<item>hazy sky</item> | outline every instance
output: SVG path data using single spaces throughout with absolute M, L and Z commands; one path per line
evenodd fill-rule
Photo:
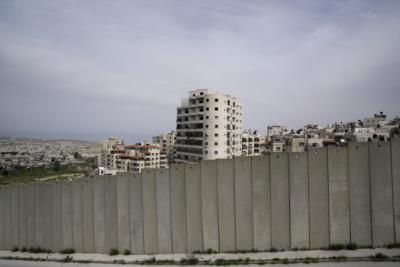
M 209 88 L 239 97 L 244 107 L 244 128 L 255 128 L 265 133 L 267 125 L 280 123 L 295 128 L 311 122 L 325 124 L 337 121 L 355 120 L 383 110 L 391 117 L 400 113 L 400 1 L 348 1 L 314 0 L 295 1 L 237 1 L 233 0 L 219 1 L 166 1 L 131 0 L 101 1 L 29 1 L 1 0 L 0 5 L 0 135 L 10 135 L 58 138 L 103 139 L 110 135 L 125 138 L 130 141 L 175 129 L 176 107 L 190 89 Z

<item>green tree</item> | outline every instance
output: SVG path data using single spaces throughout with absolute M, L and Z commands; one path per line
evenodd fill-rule
M 59 161 L 55 161 L 54 164 L 54 169 L 55 171 L 59 171 L 60 169 L 60 162 Z

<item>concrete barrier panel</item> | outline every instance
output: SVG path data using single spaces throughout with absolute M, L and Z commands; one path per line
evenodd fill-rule
M 95 251 L 98 253 L 109 253 L 106 249 L 106 237 L 105 214 L 105 178 L 99 178 L 94 179 L 93 188 L 94 215 L 94 231 Z
M 334 147 L 336 148 L 328 148 L 328 170 L 329 182 L 330 226 L 330 244 L 345 244 L 350 243 L 350 229 L 349 206 L 349 191 L 348 168 L 348 157 L 347 148 Z
M 4 203 L 5 205 L 4 198 L 4 187 L 2 186 L 0 186 L 0 250 L 4 250 L 5 248 L 4 240 L 5 216 L 5 212 Z
M 52 233 L 52 250 L 58 252 L 63 249 L 63 193 L 63 185 L 60 181 L 52 184 L 52 189 L 53 193 L 52 198 L 52 226 L 53 224 Z
M 329 227 L 329 188 L 327 158 L 327 148 L 321 149 L 313 149 L 308 152 L 309 176 L 309 195 L 310 225 L 309 232 L 310 230 L 310 248 L 313 249 L 328 247 L 329 243 L 330 228 Z
M 392 138 L 391 142 L 392 162 L 392 174 L 393 184 L 394 212 L 394 216 L 395 222 L 394 220 L 395 234 L 395 241 L 396 243 L 400 243 L 400 137 L 396 137 L 398 138 Z
M 253 209 L 254 249 L 262 251 L 271 249 L 271 213 L 270 196 L 271 192 L 270 187 L 270 174 L 269 155 L 266 156 L 252 157 L 252 163 L 253 205 Z
M 309 248 L 310 243 L 309 236 L 309 215 L 308 172 L 308 155 L 304 151 L 299 153 L 289 153 L 289 174 L 290 196 L 290 218 L 291 248 Z
M 233 160 L 222 159 L 217 161 L 218 193 L 218 202 L 219 212 L 218 216 L 219 222 L 219 231 L 220 251 L 223 252 L 236 251 L 236 230 L 235 223 L 236 225 L 235 208 L 235 187 L 234 164 Z
M 349 157 L 349 179 L 350 201 L 350 224 L 351 242 L 359 245 L 368 246 L 372 245 L 371 233 L 370 192 L 369 166 L 368 143 L 349 143 L 348 147 Z
M 118 248 L 121 253 L 126 250 L 131 251 L 130 230 L 130 210 L 129 205 L 130 201 L 129 192 L 129 176 L 125 175 L 117 179 L 117 196 L 118 230 Z
M 395 233 L 394 228 L 393 205 L 393 198 L 391 168 L 391 160 L 390 143 L 379 142 L 369 143 L 370 159 L 371 196 L 372 226 L 372 240 L 374 246 L 380 246 L 391 243 L 394 243 L 394 237 Z
M 73 248 L 73 212 L 72 189 L 72 183 L 70 182 L 63 182 L 62 187 L 62 211 L 63 225 L 62 223 L 63 229 L 63 249 L 66 249 Z
M 16 185 L 11 187 L 11 219 L 12 235 L 11 239 L 12 247 L 18 247 L 19 245 L 19 186 Z
M 216 161 L 210 161 L 201 161 L 200 165 L 201 167 L 201 181 L 202 203 L 203 232 L 203 246 L 204 250 L 210 249 L 214 251 L 219 251 L 218 214 L 218 197 L 217 172 Z
M 117 200 L 117 176 L 111 176 L 106 178 L 105 179 L 105 218 L 106 240 L 106 252 L 108 252 L 112 249 L 118 249 L 118 223 Z
M 91 253 L 95 252 L 94 235 L 94 204 L 93 199 L 94 201 L 93 190 L 93 180 L 83 180 L 83 192 L 82 197 L 83 197 L 82 201 L 83 207 L 83 251 L 86 253 Z
M 9 186 L 5 186 L 2 191 L 3 197 L 3 204 L 4 220 L 3 218 L 4 226 L 4 248 L 7 250 L 11 250 L 13 245 L 12 244 L 12 230 L 11 226 L 12 222 L 11 213 L 11 187 Z
M 21 248 L 26 247 L 27 243 L 27 212 L 25 208 L 26 207 L 25 200 L 26 190 L 26 186 L 22 184 L 20 185 L 19 186 L 19 220 L 18 225 L 19 223 L 19 248 Z M 1 225 L 0 226 L 0 250 L 1 248 L 2 233 L 1 230 L 3 226 Z M 0 218 L 2 213 L 1 208 L 1 202 L 2 200 L 0 198 Z M 0 220 L 0 225 L 1 223 L 2 225 L 1 217 Z M 0 197 L 1 195 L 1 190 L 0 192 Z
M 45 228 L 44 230 L 44 212 L 45 214 L 44 205 L 44 197 L 45 191 L 44 184 L 42 183 L 35 183 L 35 226 L 36 242 L 36 246 L 42 248 L 44 247 L 44 238 L 46 230 Z
M 27 227 L 28 225 L 27 231 L 28 237 L 27 248 L 36 246 L 36 237 L 35 216 L 35 185 L 36 184 L 32 183 L 27 185 L 26 200 L 27 220 Z
M 158 253 L 172 253 L 172 233 L 171 218 L 170 197 L 169 170 L 163 169 L 157 169 L 156 172 L 156 183 L 157 205 L 157 222 L 158 244 Z
M 72 201 L 73 211 L 73 247 L 76 251 L 81 252 L 83 251 L 83 216 L 82 189 L 82 182 L 80 181 L 73 181 L 72 184 L 72 193 L 73 197 Z
M 234 159 L 235 169 L 234 167 L 235 173 L 234 172 L 235 182 L 235 206 L 236 228 L 236 250 L 249 250 L 253 249 L 254 245 L 253 238 L 253 199 L 252 192 L 253 188 L 252 183 L 251 157 L 239 157 Z
M 143 207 L 144 229 L 144 249 L 146 254 L 156 254 L 158 251 L 157 228 L 157 217 L 156 194 L 156 184 L 155 169 L 146 169 L 142 171 L 143 185 Z
M 170 177 L 171 199 L 172 239 L 173 249 L 173 253 L 184 253 L 188 251 L 187 242 L 186 200 L 186 189 L 185 180 L 184 165 L 180 164 L 170 165 Z
M 272 225 L 272 247 L 278 249 L 289 249 L 290 245 L 289 204 L 289 188 L 288 165 L 288 154 L 280 152 L 278 153 L 272 153 L 270 156 L 271 180 L 271 203 Z
M 43 185 L 44 189 L 44 201 L 43 205 L 44 209 L 44 231 L 45 229 L 44 238 L 44 248 L 46 249 L 53 250 L 52 234 L 53 232 L 53 224 L 52 215 L 53 211 L 52 207 L 53 195 L 53 189 L 52 184 L 47 183 Z
M 144 224 L 143 217 L 143 196 L 142 191 L 143 187 L 141 174 L 133 174 L 133 176 L 130 180 L 130 205 L 131 213 L 130 211 L 131 221 L 131 248 L 133 253 L 138 254 L 144 254 L 144 227 L 143 222 Z
M 201 207 L 202 207 L 201 200 L 201 173 L 199 164 L 185 164 L 186 192 L 187 231 L 188 245 L 188 252 L 199 251 L 203 250 L 202 218 Z

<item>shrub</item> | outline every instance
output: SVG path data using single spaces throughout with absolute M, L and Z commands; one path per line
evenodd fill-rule
M 21 252 L 27 252 L 27 248 L 26 247 L 22 247 L 21 250 Z
M 144 264 L 154 264 L 156 262 L 156 258 L 153 256 L 151 257 L 150 258 L 143 261 Z
M 346 245 L 346 249 L 350 250 L 354 250 L 358 249 L 358 245 L 354 243 L 350 243 Z
M 111 249 L 109 253 L 110 256 L 114 256 L 119 254 L 119 251 L 116 249 Z
M 62 254 L 71 254 L 75 253 L 75 250 L 72 248 L 66 248 L 68 249 L 64 249 L 59 252 Z
M 181 265 L 195 265 L 200 261 L 197 258 L 192 255 L 188 255 L 187 258 L 182 258 L 180 262 Z
M 329 246 L 329 250 L 342 250 L 346 247 L 342 244 L 332 244 Z
M 380 253 L 376 253 L 376 254 L 370 257 L 374 260 L 380 261 L 385 259 L 389 257 L 388 256 L 384 254 Z
M 16 246 L 14 246 L 11 251 L 14 252 L 20 251 L 18 250 L 20 249 Z
M 123 253 L 125 255 L 130 255 L 131 253 L 131 251 L 127 249 L 125 249 Z
M 66 257 L 62 259 L 62 262 L 68 263 L 66 262 L 70 262 L 74 259 L 70 256 L 66 256 Z

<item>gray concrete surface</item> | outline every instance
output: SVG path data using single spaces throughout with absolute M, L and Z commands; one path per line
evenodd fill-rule
M 148 169 L 142 172 L 143 184 L 143 209 L 144 231 L 144 250 L 146 254 L 153 254 L 158 252 L 157 227 L 157 216 L 156 193 L 156 181 L 155 170 Z
M 156 178 L 157 218 L 158 249 L 158 253 L 172 253 L 172 237 L 171 214 L 170 184 L 169 171 L 165 169 L 161 169 L 156 171 Z
M 218 215 L 219 223 L 219 233 L 220 251 L 223 252 L 232 251 L 236 250 L 236 246 L 235 207 L 235 187 L 234 164 L 233 160 L 220 159 L 222 160 L 217 160 L 218 186 L 218 197 L 219 217 Z
M 93 180 L 85 179 L 83 182 L 82 206 L 83 210 L 83 252 L 90 253 L 95 253 L 94 232 L 94 204 L 93 199 L 94 201 L 93 194 Z
M 68 182 L 63 182 L 62 185 L 62 226 L 63 240 L 62 249 L 68 249 L 73 248 L 73 220 L 72 215 L 73 217 L 72 196 L 72 183 Z
M 142 195 L 143 190 L 142 175 L 140 174 L 133 174 L 133 176 L 130 180 L 130 214 L 131 218 L 130 220 L 131 226 L 130 230 L 131 238 L 131 249 L 133 253 L 144 253 L 144 237 L 143 200 L 143 193 Z
M 347 149 L 344 147 L 337 147 L 333 148 L 328 148 L 328 167 L 329 187 L 329 191 L 330 231 L 330 244 L 345 244 L 350 243 L 350 228 L 349 205 L 349 191 L 348 168 L 348 158 Z
M 302 152 L 298 153 L 289 153 L 289 174 L 290 196 L 290 218 L 291 248 L 309 248 L 309 198 L 308 187 L 309 189 L 308 180 L 308 156 L 306 152 Z
M 98 253 L 107 253 L 106 248 L 106 237 L 105 214 L 105 181 L 103 177 L 98 178 L 94 179 L 93 190 L 93 195 L 94 217 L 94 237 L 95 251 Z
M 369 161 L 368 150 L 368 143 L 349 143 L 348 151 L 349 155 L 349 178 L 350 200 L 350 212 L 351 242 L 361 245 L 366 246 L 372 245 L 371 228 L 371 215 L 370 211 L 371 207 L 370 196 Z
M 187 224 L 186 217 L 186 190 L 184 170 L 184 165 L 180 164 L 170 165 L 170 178 L 171 200 L 171 209 L 172 235 L 173 253 L 184 253 L 188 251 L 187 242 Z
M 217 176 L 217 172 L 216 161 L 203 161 L 200 163 L 201 167 L 201 182 L 202 204 L 203 231 L 203 246 L 204 250 L 210 249 L 215 251 L 219 251 L 219 245 L 218 222 L 218 193 Z
M 190 165 L 185 165 L 185 169 L 186 201 L 187 223 L 188 252 L 199 251 L 203 251 L 203 242 L 202 221 L 201 202 L 202 204 L 201 193 L 201 179 L 200 164 L 192 164 Z
M 83 214 L 82 191 L 82 181 L 76 181 L 72 182 L 72 192 L 73 222 L 73 248 L 77 251 L 83 251 Z
M 130 209 L 129 182 L 130 177 L 128 175 L 124 175 L 124 176 L 116 178 L 117 186 L 117 207 L 118 239 L 118 249 L 121 253 L 127 250 L 131 251 L 131 246 L 130 223 Z
M 15 185 L 10 188 L 11 190 L 11 206 L 10 204 L 11 212 L 11 231 L 12 229 L 11 236 L 11 243 L 13 247 L 15 246 L 19 246 L 19 237 L 20 239 L 19 232 L 19 203 L 19 186 Z
M 391 171 L 391 164 L 390 143 L 380 143 L 369 143 L 370 159 L 371 186 L 372 230 L 372 240 L 374 246 L 381 246 L 390 243 L 394 243 L 394 229 L 393 206 L 393 194 Z
M 52 250 L 59 252 L 63 247 L 63 213 L 62 211 L 63 207 L 62 202 L 63 196 L 62 183 L 58 182 L 52 184 L 52 189 L 53 193 L 52 198 L 52 223 L 53 227 L 52 230 Z
M 394 207 L 395 239 L 396 243 L 400 243 L 400 138 L 393 138 L 391 143 L 392 161 L 392 168 L 393 190 L 393 199 Z
M 271 209 L 270 198 L 271 194 L 270 181 L 270 175 L 269 154 L 268 156 L 252 157 L 252 174 L 253 196 L 253 230 L 254 248 L 261 251 L 271 249 Z
M 236 229 L 236 246 L 237 250 L 250 250 L 254 248 L 253 233 L 253 215 L 252 178 L 251 157 L 237 157 L 234 159 L 235 169 L 235 207 Z
M 53 193 L 53 189 L 52 184 L 48 183 L 47 183 L 45 184 L 44 185 L 44 204 L 43 202 L 44 208 L 44 220 L 43 218 L 44 224 L 45 233 L 44 236 L 44 248 L 47 249 L 52 250 L 53 248 L 53 242 L 52 244 L 53 236 L 52 238 L 53 230 L 53 211 L 52 207 Z
M 272 233 L 272 247 L 278 249 L 290 249 L 290 233 L 289 190 L 288 163 L 288 153 L 273 153 L 270 158 L 271 178 L 271 195 Z

